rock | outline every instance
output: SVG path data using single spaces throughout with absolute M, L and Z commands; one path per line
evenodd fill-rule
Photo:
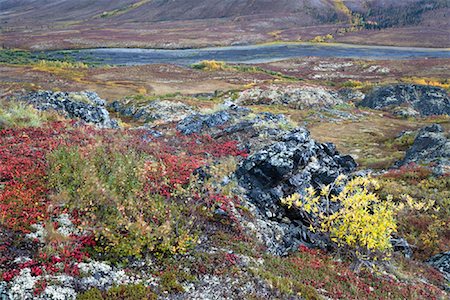
M 249 201 L 255 205 L 266 219 L 280 223 L 287 217 L 291 220 L 293 224 L 283 224 L 281 229 L 284 233 L 284 239 L 281 244 L 274 248 L 278 253 L 294 245 L 305 244 L 326 247 L 327 242 L 320 236 L 313 233 L 306 229 L 307 224 L 297 210 L 288 210 L 280 204 L 280 198 L 296 193 L 304 194 L 306 188 L 311 186 L 317 188 L 331 183 L 341 174 L 346 174 L 354 171 L 357 165 L 351 156 L 341 156 L 333 144 L 321 144 L 313 140 L 306 128 L 299 128 L 285 134 L 280 141 L 267 146 L 246 159 L 236 171 L 236 175 L 240 186 L 246 189 Z
M 236 101 L 237 104 L 242 104 L 246 105 L 255 104 L 280 105 L 285 105 L 297 109 L 329 107 L 345 103 L 339 94 L 340 93 L 320 87 L 304 85 L 300 86 L 270 85 L 269 86 L 257 87 L 246 90 L 240 93 L 239 97 Z
M 178 123 L 177 128 L 179 131 L 186 135 L 194 134 L 195 133 L 199 133 L 205 128 L 213 128 L 222 125 L 226 123 L 230 120 L 230 116 L 227 111 L 220 111 L 211 115 L 205 114 L 197 114 L 191 115 L 185 118 L 185 119 Z
M 36 109 L 43 110 L 55 110 L 62 113 L 68 117 L 73 118 L 77 118 L 87 123 L 90 123 L 103 128 L 117 128 L 118 124 L 116 120 L 111 119 L 109 113 L 105 108 L 105 101 L 99 97 L 96 93 L 87 91 L 85 92 L 62 92 L 41 91 L 32 93 L 31 93 L 19 99 L 33 105 Z
M 144 105 L 139 105 L 131 103 L 127 103 L 126 101 L 115 101 L 110 104 L 109 107 L 112 111 L 116 112 L 126 117 L 131 117 L 137 121 L 150 122 L 150 123 L 156 121 L 169 122 L 178 121 L 195 112 L 192 107 L 181 102 L 161 100 L 156 100 Z
M 428 264 L 433 267 L 440 271 L 444 276 L 446 280 L 450 282 L 450 250 L 449 252 L 441 253 L 437 255 L 434 256 L 428 260 L 427 261 Z
M 360 104 L 361 106 L 379 110 L 384 109 L 399 109 L 399 107 L 408 108 L 406 111 L 408 115 L 418 114 L 422 116 L 439 115 L 450 115 L 450 97 L 446 90 L 442 88 L 431 86 L 408 84 L 399 84 L 395 85 L 389 85 L 376 88 L 364 98 Z
M 396 164 L 397 167 L 413 163 L 418 164 L 429 164 L 436 175 L 441 175 L 450 173 L 450 139 L 444 132 L 444 130 L 440 124 L 434 124 L 429 126 L 422 128 L 417 135 L 412 146 L 407 151 L 404 159 Z

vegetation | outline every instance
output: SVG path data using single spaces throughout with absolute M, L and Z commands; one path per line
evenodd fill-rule
M 35 109 L 30 105 L 23 104 L 19 103 L 4 103 L 0 102 L 1 105 L 0 110 L 0 129 L 11 128 L 38 127 L 47 121 L 56 120 L 58 117 L 54 114 L 41 112 Z

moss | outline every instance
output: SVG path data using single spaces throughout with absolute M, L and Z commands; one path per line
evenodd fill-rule
M 103 292 L 96 288 L 91 289 L 77 296 L 77 300 L 156 300 L 157 296 L 151 289 L 141 284 L 134 285 L 125 285 L 112 287 L 112 288 L 105 292 Z

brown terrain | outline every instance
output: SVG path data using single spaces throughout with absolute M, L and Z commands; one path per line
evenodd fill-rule
M 42 0 L 24 1 L 0 0 L 0 45 L 6 48 L 47 49 L 106 47 L 181 48 L 220 45 L 249 44 L 280 41 L 307 41 L 330 35 L 325 41 L 365 44 L 433 47 L 450 47 L 449 2 L 444 0 L 372 1 L 294 0 L 273 1 L 261 0 L 250 0 L 238 1 L 234 0 L 212 1 L 183 0 L 167 1 L 163 0 L 79 1 L 63 1 L 51 2 Z

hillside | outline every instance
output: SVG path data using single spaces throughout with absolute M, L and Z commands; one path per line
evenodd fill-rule
M 169 1 L 164 0 L 78 1 L 52 1 L 38 0 L 22 1 L 0 0 L 0 27 L 2 34 L 0 41 L 4 47 L 33 48 L 37 49 L 79 47 L 114 46 L 158 47 L 169 48 L 262 42 L 283 40 L 287 41 L 308 40 L 331 34 L 334 40 L 367 44 L 420 45 L 439 47 L 448 47 L 450 43 L 448 35 L 450 28 L 448 17 L 450 10 L 448 1 L 443 0 L 373 1 L 292 0 L 270 1 L 266 0 L 246 1 L 231 0 Z

